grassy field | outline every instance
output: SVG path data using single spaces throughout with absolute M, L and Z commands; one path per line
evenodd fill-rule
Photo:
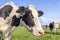
M 42 36 L 36 37 L 38 36 L 31 35 L 33 34 L 29 32 L 26 28 L 22 27 L 16 27 L 12 34 L 11 40 L 60 40 L 60 28 L 59 30 L 58 28 L 56 33 L 50 33 L 49 29 L 44 28 L 45 32 L 46 33 Z

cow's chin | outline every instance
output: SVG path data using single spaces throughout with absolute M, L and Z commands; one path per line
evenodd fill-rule
M 32 32 L 32 34 L 36 36 L 40 36 L 44 35 L 44 30 L 42 29 L 38 29 L 35 27 L 28 27 L 30 28 L 26 28 L 31 32 Z

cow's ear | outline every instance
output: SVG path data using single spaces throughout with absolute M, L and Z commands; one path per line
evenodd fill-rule
M 38 11 L 38 17 L 42 16 L 44 14 L 43 11 Z
M 21 13 L 25 12 L 25 8 L 26 7 L 23 6 L 19 7 L 20 8 L 16 11 L 17 13 Z
M 22 12 L 25 12 L 25 8 L 26 7 L 22 6 L 20 8 Z

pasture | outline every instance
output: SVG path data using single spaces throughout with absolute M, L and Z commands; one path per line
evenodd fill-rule
M 36 37 L 38 36 L 31 35 L 33 34 L 26 29 L 27 28 L 21 27 L 16 27 L 13 32 L 12 35 L 11 40 L 60 40 L 60 29 L 57 29 L 56 33 L 50 33 L 49 28 L 47 29 L 43 27 L 45 31 L 45 34 L 42 36 Z

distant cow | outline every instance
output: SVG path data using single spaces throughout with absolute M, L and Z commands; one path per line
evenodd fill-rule
M 53 23 L 50 23 L 49 26 L 51 32 L 52 32 L 54 27 Z
M 44 34 L 44 30 L 42 28 L 38 18 L 39 17 L 43 15 L 43 12 L 41 11 L 36 11 L 35 7 L 33 6 L 35 5 L 29 5 L 29 6 L 25 8 L 24 6 L 20 7 L 15 5 L 13 2 L 10 2 L 8 3 L 2 7 L 0 9 L 0 17 L 4 19 L 2 20 L 5 20 L 5 22 L 1 21 L 6 24 L 7 24 L 7 28 L 9 26 L 15 27 L 13 26 L 18 26 L 20 25 L 18 24 L 23 25 L 30 31 L 34 34 L 34 35 L 39 36 Z M 8 36 L 6 40 L 10 40 L 8 38 Z M 3 25 L 2 27 L 4 27 Z M 1 25 L 1 24 L 0 23 L 0 25 Z
M 60 28 L 60 22 L 56 21 L 54 21 L 51 23 L 50 24 L 49 26 L 50 28 L 51 33 L 52 31 L 56 31 L 56 29 Z
M 48 28 L 48 25 L 45 25 L 46 28 Z

